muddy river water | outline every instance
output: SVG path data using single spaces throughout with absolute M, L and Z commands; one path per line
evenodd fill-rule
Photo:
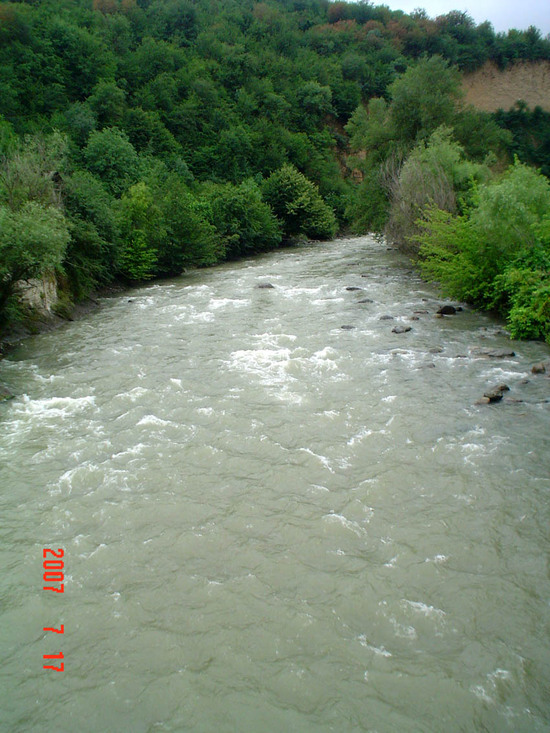
M 495 319 L 466 309 L 453 317 L 434 318 L 442 298 L 414 274 L 407 259 L 368 237 L 290 249 L 189 274 L 103 300 L 101 309 L 52 333 L 26 339 L 0 365 L 0 378 L 18 397 L 0 406 L 1 600 L 0 730 L 12 733 L 153 733 L 164 731 L 239 733 L 550 731 L 550 378 L 531 374 L 531 365 L 550 356 L 545 344 L 510 342 Z M 64 593 L 43 590 L 43 548 L 63 548 Z M 503 382 L 511 388 L 499 404 L 476 405 L 485 390 Z M 63 653 L 64 671 L 44 670 L 44 655 Z M 514 356 L 484 357 L 489 349 L 513 350 Z M 391 331 L 397 325 L 412 327 L 406 334 Z

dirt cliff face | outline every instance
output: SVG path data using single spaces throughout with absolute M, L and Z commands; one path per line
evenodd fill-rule
M 463 84 L 466 102 L 481 110 L 492 112 L 500 108 L 507 110 L 514 106 L 518 100 L 523 100 L 532 108 L 539 106 L 550 112 L 550 61 L 522 62 L 513 65 L 501 71 L 493 62 L 488 62 L 481 68 L 472 73 L 464 75 Z

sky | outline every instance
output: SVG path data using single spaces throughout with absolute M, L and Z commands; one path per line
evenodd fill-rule
M 478 24 L 487 20 L 491 22 L 496 32 L 505 31 L 511 28 L 524 30 L 533 25 L 540 29 L 544 36 L 550 33 L 550 0 L 375 0 L 374 5 L 385 4 L 394 10 L 398 9 L 408 13 L 419 7 L 424 8 L 430 18 L 445 14 L 452 10 L 466 11 L 474 20 Z

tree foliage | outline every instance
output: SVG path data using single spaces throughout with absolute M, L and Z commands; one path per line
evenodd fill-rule
M 442 142 L 435 146 L 431 137 L 442 124 L 452 130 L 449 143 L 461 145 L 460 161 L 452 163 L 453 172 L 471 162 L 502 171 L 515 155 L 548 171 L 548 113 L 520 108 L 491 117 L 461 106 L 458 71 L 475 69 L 490 58 L 502 67 L 519 59 L 550 59 L 550 43 L 535 28 L 496 35 L 489 23 L 478 25 L 465 13 L 454 11 L 434 20 L 416 10 L 412 15 L 364 2 L 328 3 L 324 0 L 228 3 L 197 0 L 21 0 L 0 3 L 0 200 L 7 232 L 21 231 L 23 250 L 29 243 L 18 223 L 36 209 L 35 237 L 49 216 L 59 246 L 53 259 L 37 244 L 44 266 L 63 269 L 67 297 L 82 298 L 94 287 L 121 275 L 136 280 L 181 272 L 184 267 L 201 266 L 279 245 L 281 237 L 331 238 L 339 228 L 352 227 L 356 231 L 381 230 L 401 206 L 410 221 L 426 203 L 441 204 L 441 190 L 456 202 L 449 213 L 460 214 L 471 187 L 449 173 Z M 440 156 L 437 172 L 429 155 Z
M 263 195 L 265 200 L 282 223 L 285 236 L 290 237 L 303 236 L 314 239 L 329 239 L 336 234 L 336 219 L 332 210 L 322 199 L 315 185 L 310 181 L 293 166 L 287 164 L 272 174 L 265 182 L 263 188 Z

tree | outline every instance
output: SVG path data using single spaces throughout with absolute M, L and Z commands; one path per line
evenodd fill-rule
M 159 207 L 155 204 L 152 193 L 146 184 L 142 181 L 130 188 L 122 197 L 120 203 L 120 230 L 119 269 L 122 274 L 132 280 L 140 281 L 149 279 L 155 275 L 159 249 L 166 234 L 163 215 Z
M 460 75 L 456 69 L 451 68 L 445 60 L 438 56 L 423 59 L 415 66 L 411 67 L 397 80 L 390 85 L 389 91 L 391 95 L 390 118 L 397 138 L 410 144 L 421 138 L 425 139 L 438 127 L 444 124 L 452 124 L 457 108 L 457 104 L 462 95 Z
M 63 267 L 70 280 L 72 294 L 78 298 L 84 297 L 98 284 L 107 282 L 115 276 L 116 242 L 118 238 L 118 231 L 113 198 L 107 191 L 100 180 L 87 171 L 77 171 L 64 180 L 63 193 L 63 200 L 70 233 L 70 239 L 63 263 Z
M 322 199 L 316 186 L 290 164 L 285 164 L 282 168 L 272 174 L 263 184 L 263 196 L 283 225 L 284 235 L 288 237 L 304 236 L 316 239 L 330 239 L 336 234 L 336 220 L 333 211 Z
M 255 182 L 249 179 L 238 186 L 227 185 L 214 187 L 210 196 L 213 222 L 223 241 L 226 258 L 233 258 L 277 247 L 281 240 L 281 228 L 269 206 L 264 202 L 259 188 Z
M 213 218 L 211 204 L 204 198 L 198 197 L 191 192 L 182 178 L 172 172 L 157 188 L 159 205 L 163 214 L 166 235 L 160 245 L 157 266 L 159 273 L 175 275 L 181 273 L 185 267 L 213 265 L 223 258 L 224 250 L 215 226 L 210 222 Z
M 110 193 L 119 197 L 125 189 L 137 180 L 139 169 L 139 162 L 137 154 L 125 133 L 115 128 L 107 128 L 101 131 L 93 131 L 84 150 L 84 156 L 88 169 L 93 173 L 101 177 Z
M 417 221 L 422 215 L 424 209 L 429 206 L 451 213 L 464 209 L 467 202 L 471 202 L 472 190 L 476 183 L 488 178 L 489 172 L 483 166 L 467 161 L 464 156 L 463 148 L 452 139 L 452 132 L 449 128 L 441 127 L 432 134 L 427 143 L 420 142 L 412 151 L 396 174 L 389 182 L 390 200 L 390 210 L 385 232 L 389 239 L 406 249 L 410 248 L 412 238 L 417 229 Z
M 125 93 L 114 82 L 106 81 L 100 81 L 95 87 L 87 101 L 94 112 L 101 127 L 115 125 L 121 121 L 124 112 L 125 102 Z

